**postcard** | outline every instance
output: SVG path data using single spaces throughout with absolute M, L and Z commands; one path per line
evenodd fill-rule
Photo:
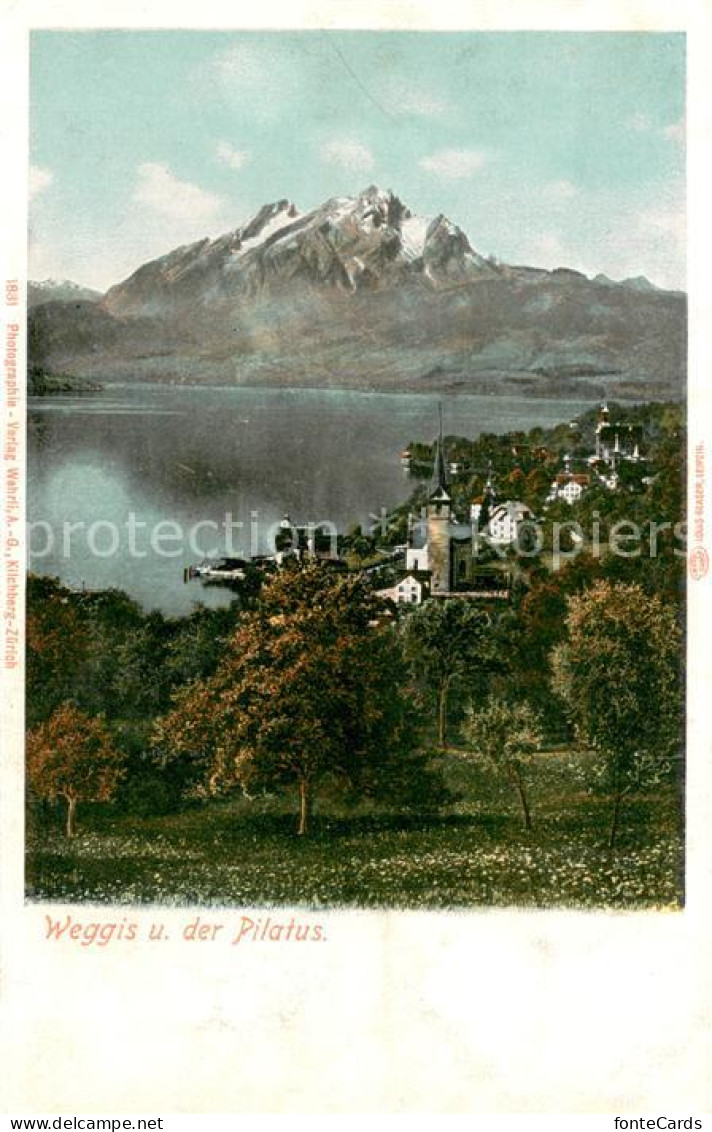
M 603 1114 L 630 1128 L 643 1115 L 697 1128 L 709 1105 L 709 494 L 709 13 L 697 5 L 505 3 L 237 5 L 106 5 L 37 2 L 3 8 L 3 478 L 2 577 L 3 784 L 2 959 L 6 1112 L 73 1116 L 301 1113 Z

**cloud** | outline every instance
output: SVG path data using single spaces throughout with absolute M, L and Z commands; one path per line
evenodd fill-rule
M 569 179 L 562 179 L 551 182 L 544 186 L 544 195 L 552 202 L 564 202 L 572 200 L 579 193 L 577 188 Z
M 649 236 L 651 232 L 659 234 L 667 238 L 674 247 L 681 252 L 685 251 L 687 226 L 684 208 L 667 203 L 663 203 L 659 206 L 642 212 L 639 217 L 638 228 L 641 234 Z
M 652 123 L 648 115 L 641 112 L 637 112 L 626 121 L 626 126 L 631 129 L 637 132 L 649 132 L 652 128 Z
M 215 152 L 217 157 L 220 162 L 235 170 L 241 169 L 250 161 L 251 157 L 249 152 L 235 149 L 226 141 L 221 141 L 217 143 Z
M 177 247 L 195 242 L 206 237 L 214 238 L 248 220 L 252 212 L 242 204 L 233 203 L 213 219 L 168 216 L 151 208 L 132 205 L 127 202 L 109 229 L 100 214 L 75 227 L 55 223 L 53 218 L 47 221 L 40 217 L 31 225 L 29 246 L 30 278 L 69 278 L 102 291 L 128 276 L 144 263 L 165 255 Z
M 420 168 L 449 180 L 467 178 L 480 170 L 489 161 L 489 155 L 482 150 L 468 150 L 446 149 L 422 158 L 419 162 Z
M 322 145 L 320 152 L 321 159 L 330 164 L 336 165 L 353 174 L 369 172 L 373 168 L 375 161 L 372 153 L 367 147 L 356 140 L 346 138 L 344 139 L 335 139 Z
M 269 81 L 270 69 L 268 55 L 256 45 L 239 44 L 219 54 L 213 59 L 211 67 L 218 81 L 228 93 L 250 87 L 257 89 L 262 87 Z
M 45 168 L 34 165 L 31 165 L 29 171 L 29 195 L 31 199 L 48 188 L 49 188 L 53 181 L 53 175 L 51 171 Z
M 134 182 L 108 228 L 104 214 L 83 217 L 80 225 L 60 223 L 60 218 L 37 208 L 31 226 L 29 248 L 31 278 L 66 277 L 101 290 L 127 277 L 144 263 L 165 255 L 177 247 L 206 238 L 214 238 L 246 222 L 252 214 L 251 206 L 231 195 L 224 198 L 179 178 L 165 163 L 145 162 L 137 167 Z
M 148 162 L 138 166 L 138 181 L 133 194 L 133 202 L 146 206 L 161 216 L 178 221 L 209 221 L 215 219 L 223 208 L 224 202 L 220 197 L 188 182 L 179 180 L 166 165 Z
M 396 115 L 400 114 L 418 117 L 433 118 L 441 117 L 450 110 L 450 104 L 446 99 L 430 90 L 413 86 L 396 79 L 385 84 L 383 91 L 383 99 L 387 102 L 389 111 Z
M 285 107 L 301 97 L 303 77 L 303 49 L 288 43 L 273 40 L 268 43 L 252 42 L 238 43 L 217 54 L 208 62 L 197 69 L 193 77 L 196 92 L 202 97 L 213 91 L 234 109 L 245 111 L 251 119 L 270 120 L 283 112 Z
M 626 124 L 628 128 L 640 133 L 654 134 L 682 146 L 685 142 L 686 136 L 686 122 L 684 117 L 663 127 L 656 126 L 648 115 L 639 112 L 627 120 Z
M 662 129 L 663 136 L 668 140 L 684 146 L 686 138 L 686 122 L 684 117 L 677 122 L 670 124 Z
M 504 230 L 501 243 L 505 253 L 503 257 L 545 268 L 570 267 L 591 276 L 601 272 L 615 279 L 644 275 L 662 287 L 685 288 L 686 227 L 684 183 L 676 178 L 653 186 L 639 187 L 625 196 L 612 187 L 592 192 L 579 189 L 574 208 L 561 210 L 554 214 L 550 203 L 540 194 L 527 200 L 518 198 L 508 202 L 509 231 Z
M 685 289 L 686 235 L 686 222 L 684 202 L 664 196 L 650 207 L 634 208 L 620 216 L 612 234 L 615 256 L 601 268 L 613 277 L 622 278 L 643 274 L 660 286 L 681 289 Z

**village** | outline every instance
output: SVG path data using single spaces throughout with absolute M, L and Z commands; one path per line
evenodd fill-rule
M 274 539 L 274 552 L 249 559 L 230 557 L 208 559 L 186 570 L 184 579 L 239 589 L 251 572 L 268 573 L 294 560 L 316 560 L 336 570 L 358 570 L 372 577 L 376 594 L 389 606 L 408 606 L 453 596 L 477 602 L 508 601 L 519 564 L 539 555 L 545 545 L 541 527 L 549 516 L 575 515 L 583 498 L 592 493 L 612 495 L 647 491 L 655 480 L 655 468 L 646 447 L 644 425 L 627 419 L 624 413 L 614 416 L 605 398 L 597 408 L 592 430 L 576 419 L 555 431 L 554 444 L 528 443 L 521 435 L 487 438 L 496 445 L 484 465 L 478 465 L 475 440 L 469 453 L 462 438 L 444 438 L 441 409 L 438 436 L 432 448 L 416 443 L 399 453 L 404 474 L 416 484 L 411 499 L 376 530 L 365 534 L 359 526 L 347 535 L 335 535 L 325 524 L 311 523 L 296 526 L 286 513 Z
M 199 601 L 184 618 L 147 612 L 120 589 L 76 592 L 47 576 L 28 576 L 28 897 L 62 899 L 266 903 L 319 903 L 433 907 L 479 904 L 592 907 L 679 906 L 681 899 L 683 736 L 680 665 L 686 560 L 674 532 L 684 513 L 684 408 L 673 402 L 620 407 L 605 403 L 551 428 L 464 438 L 445 434 L 439 420 L 434 442 L 408 444 L 407 500 L 364 531 L 359 525 L 337 537 L 311 523 L 276 522 L 273 554 L 201 564 L 191 582 L 225 587 L 213 609 Z M 584 530 L 594 521 L 607 538 L 599 557 L 571 543 L 558 569 L 547 532 L 556 525 Z M 622 523 L 662 531 L 657 555 L 612 552 L 611 532 Z M 98 742 L 106 765 L 101 780 L 81 778 Z M 117 834 L 130 849 L 117 864 L 111 847 Z M 543 549 L 528 550 L 531 530 L 543 532 Z M 170 857 L 154 863 L 156 836 Z

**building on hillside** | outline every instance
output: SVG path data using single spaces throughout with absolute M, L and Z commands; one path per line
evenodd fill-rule
M 470 522 L 482 531 L 486 530 L 490 515 L 497 501 L 497 495 L 492 476 L 492 464 L 490 460 L 488 468 L 488 475 L 481 495 L 472 500 L 470 507 Z
M 592 459 L 610 462 L 615 467 L 616 461 L 621 460 L 639 461 L 641 457 L 642 426 L 619 422 L 612 422 L 607 404 L 605 400 L 600 405 L 595 435 L 595 452 Z
M 591 471 L 577 473 L 572 470 L 572 457 L 568 454 L 563 457 L 564 468 L 555 477 L 550 487 L 549 493 L 546 499 L 546 503 L 562 500 L 569 504 L 577 503 L 586 490 L 591 486 L 592 479 Z
M 536 518 L 528 506 L 522 502 L 513 500 L 508 500 L 494 506 L 490 514 L 486 530 L 491 542 L 499 546 L 507 546 L 519 543 L 525 539 L 527 531 L 531 531 Z
M 405 563 L 406 571 L 429 571 L 429 560 L 427 526 L 423 519 L 414 522 L 412 516 L 409 516 Z
M 570 504 L 578 502 L 591 483 L 591 476 L 587 473 L 575 473 L 567 470 L 556 475 L 549 492 L 546 502 L 553 502 L 560 499 Z
M 428 560 L 427 567 L 431 576 L 431 596 L 440 596 L 451 593 L 460 586 L 464 587 L 472 580 L 474 569 L 472 530 L 470 525 L 457 522 L 454 512 L 452 498 L 448 488 L 441 424 L 434 465 L 432 488 L 425 507 L 424 526 Z
M 476 546 L 476 530 L 471 523 L 462 523 L 457 520 L 448 483 L 441 424 L 439 439 L 436 448 L 431 488 L 422 514 L 418 520 L 410 523 L 406 553 L 406 571 L 418 577 L 424 573 L 429 579 L 429 597 L 441 597 L 456 593 L 462 596 L 476 589 L 478 577 Z
M 383 599 L 390 600 L 397 604 L 421 604 L 430 594 L 430 572 L 412 571 L 405 571 L 392 586 L 376 591 L 377 595 Z
M 308 559 L 338 563 L 337 543 L 336 532 L 327 524 L 310 523 L 297 526 L 293 524 L 289 515 L 285 514 L 279 525 L 274 541 L 274 561 L 280 566 L 288 559 Z

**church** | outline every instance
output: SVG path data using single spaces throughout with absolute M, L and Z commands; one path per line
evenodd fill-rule
M 474 543 L 475 536 L 471 523 L 459 523 L 454 515 L 452 498 L 448 486 L 441 424 L 436 450 L 431 488 L 423 514 L 414 522 L 410 523 L 406 553 L 406 574 L 422 580 L 427 578 L 430 596 L 441 597 L 456 593 L 461 595 L 475 584 L 477 562 Z
M 638 425 L 621 422 L 611 422 L 607 403 L 604 399 L 600 406 L 595 433 L 595 452 L 588 462 L 603 461 L 610 463 L 615 470 L 617 460 L 629 460 L 635 462 L 641 460 L 640 448 L 642 440 L 642 427 Z

